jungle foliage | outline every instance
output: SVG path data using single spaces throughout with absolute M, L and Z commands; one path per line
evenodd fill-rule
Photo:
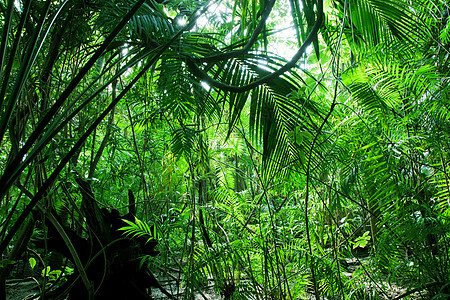
M 450 295 L 450 113 L 450 43 L 449 2 L 440 0 L 106 0 L 24 1 L 4 0 L 0 4 L 0 190 L 0 299 L 6 299 L 7 282 L 22 261 L 31 269 L 38 288 L 37 297 L 55 299 L 67 294 L 92 299 L 111 299 L 118 269 L 133 260 L 129 278 L 130 299 L 151 299 L 151 287 L 159 289 L 168 297 L 186 300 L 213 290 L 225 299 L 409 299 L 448 299 Z

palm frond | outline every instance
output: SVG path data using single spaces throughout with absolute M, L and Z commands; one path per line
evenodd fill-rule
M 140 14 L 134 15 L 129 24 L 130 38 L 133 40 L 139 41 L 145 45 L 152 46 L 154 47 L 163 42 L 161 39 L 171 37 L 174 33 L 174 29 L 172 23 L 168 21 L 168 18 L 159 14 Z
M 172 150 L 175 155 L 179 156 L 184 155 L 188 158 L 198 147 L 198 135 L 197 131 L 191 128 L 185 126 L 177 129 L 173 132 L 172 141 Z
M 363 42 L 362 48 L 364 48 L 364 44 L 373 47 L 382 44 L 385 50 L 393 50 L 392 45 L 396 46 L 396 52 L 400 49 L 407 50 L 408 45 L 414 45 L 418 39 L 424 39 L 423 31 L 417 29 L 421 28 L 414 15 L 413 10 L 406 2 L 393 0 L 386 1 L 376 0 L 360 0 L 348 2 L 348 16 L 340 16 L 347 19 L 350 25 L 353 42 L 357 41 L 354 37 L 360 35 Z M 345 11 L 344 6 L 344 1 L 334 1 L 341 14 Z
M 127 236 L 131 236 L 133 238 L 144 237 L 148 237 L 147 242 L 153 239 L 153 236 L 155 236 L 155 233 L 154 233 L 149 225 L 136 218 L 135 217 L 135 222 L 130 221 L 125 219 L 122 219 L 123 222 L 127 224 L 127 225 L 120 228 L 118 229 L 123 232 L 123 234 Z
M 234 129 L 238 121 L 243 119 L 242 113 L 248 109 L 248 121 L 251 139 L 255 142 L 260 141 L 263 146 L 263 163 L 268 174 L 277 172 L 294 163 L 301 165 L 305 162 L 309 146 L 317 132 L 318 127 L 317 122 L 323 119 L 325 109 L 304 95 L 303 79 L 295 71 L 291 72 L 253 90 L 241 93 L 225 92 L 217 92 L 218 97 L 225 99 L 228 104 L 229 124 L 228 137 Z M 211 71 L 217 79 L 226 84 L 242 86 L 277 69 L 283 62 L 278 56 L 259 56 L 256 52 L 251 55 L 243 59 L 233 59 L 221 64 L 217 64 Z M 315 154 L 319 153 L 319 148 L 314 148 Z

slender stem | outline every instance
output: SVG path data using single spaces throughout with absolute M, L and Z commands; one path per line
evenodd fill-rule
M 11 92 L 8 98 L 8 102 L 6 106 L 5 110 L 1 116 L 0 125 L 0 143 L 1 143 L 5 134 L 8 124 L 17 101 L 25 84 L 27 78 L 36 59 L 38 53 L 52 24 L 49 27 L 40 42 L 37 41 L 44 27 L 45 20 L 50 7 L 51 1 L 48 0 L 45 5 L 38 23 L 28 44 L 22 63 Z M 14 57 L 10 56 L 9 61 L 14 60 Z M 56 18 L 62 7 L 55 16 Z
M 333 101 L 331 105 L 328 113 L 325 117 L 318 130 L 311 145 L 309 152 L 309 156 L 306 171 L 306 182 L 305 205 L 305 214 L 306 232 L 310 258 L 311 258 L 311 270 L 312 278 L 314 285 L 314 291 L 316 299 L 318 300 L 320 299 L 318 286 L 317 285 L 317 281 L 315 275 L 315 264 L 312 249 L 310 233 L 309 226 L 309 218 L 308 211 L 310 178 L 311 180 L 310 172 L 312 157 L 313 150 L 318 139 L 321 134 L 323 128 L 329 118 L 334 110 L 336 103 L 338 82 L 336 81 Z
M 145 1 L 146 0 L 139 0 L 127 14 L 123 18 L 121 21 L 108 36 L 100 47 L 96 51 L 59 97 L 58 99 L 43 118 L 29 137 L 25 144 L 16 156 L 12 162 L 6 169 L 3 175 L 0 179 L 0 199 L 2 199 L 12 184 L 26 166 L 21 166 L 21 170 L 16 167 L 20 165 L 24 157 L 28 152 L 54 116 L 68 98 L 69 96 L 78 85 L 98 59 L 104 52 L 109 45 Z

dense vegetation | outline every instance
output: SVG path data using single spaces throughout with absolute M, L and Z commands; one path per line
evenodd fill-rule
M 102 286 L 114 287 L 112 261 L 138 261 L 129 272 L 145 269 L 166 285 L 161 289 L 181 300 L 203 295 L 211 287 L 226 299 L 323 299 L 448 299 L 450 295 L 450 154 L 450 107 L 449 88 L 450 46 L 449 4 L 441 0 L 210 0 L 55 0 L 0 1 L 1 32 L 0 64 L 0 298 L 5 299 L 6 282 L 21 260 L 33 269 L 39 298 L 49 298 L 84 289 L 88 299 L 102 298 Z M 102 228 L 103 222 L 125 219 L 118 227 Z M 97 258 L 105 261 L 99 274 L 92 273 Z M 128 252 L 124 254 L 115 245 L 125 239 Z M 150 252 L 135 249 L 151 245 Z M 143 237 L 148 243 L 131 242 Z M 58 247 L 49 241 L 59 237 Z M 59 246 L 61 257 L 54 259 Z

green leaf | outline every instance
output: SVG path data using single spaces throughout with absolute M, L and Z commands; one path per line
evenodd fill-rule
M 361 248 L 365 248 L 370 240 L 372 238 L 369 235 L 370 232 L 368 231 L 366 231 L 363 235 L 355 239 L 354 246 L 353 244 L 353 249 L 360 247 Z
M 29 262 L 31 269 L 34 269 L 35 265 L 36 267 L 36 262 L 35 258 L 31 257 L 29 258 Z
M 51 268 L 52 267 L 48 266 L 42 270 L 41 275 L 43 277 L 48 276 L 50 274 Z

